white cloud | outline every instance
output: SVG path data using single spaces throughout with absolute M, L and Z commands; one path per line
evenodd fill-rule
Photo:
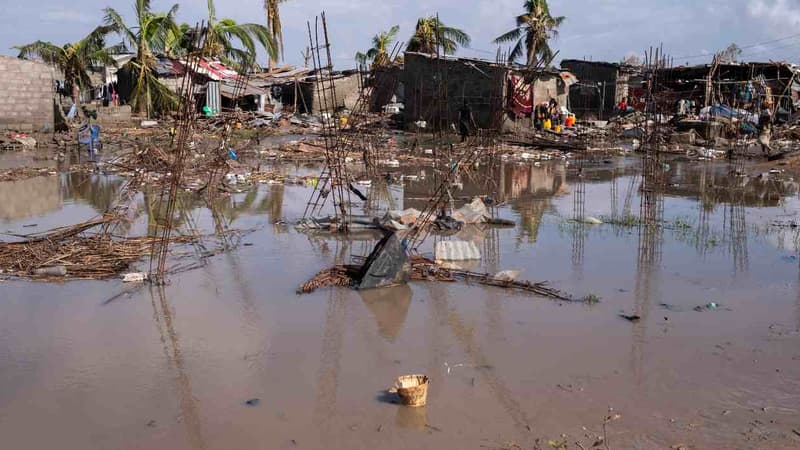
M 96 18 L 74 10 L 60 9 L 51 9 L 40 14 L 40 19 L 45 22 L 64 23 L 89 23 L 96 20 Z
M 761 21 L 755 25 L 769 29 L 774 35 L 786 35 L 791 34 L 795 31 L 795 27 L 800 26 L 800 6 L 796 1 L 780 0 L 754 0 L 748 4 L 747 9 L 748 15 Z

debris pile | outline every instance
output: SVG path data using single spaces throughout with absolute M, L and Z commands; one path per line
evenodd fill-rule
M 110 215 L 106 215 L 96 219 L 66 227 L 58 228 L 42 234 L 25 236 L 23 240 L 12 242 L 0 242 L 0 269 L 4 275 L 50 281 L 63 280 L 66 276 L 70 279 L 104 279 L 117 277 L 129 268 L 131 264 L 150 254 L 150 247 L 154 238 L 146 237 L 116 238 L 107 233 L 98 232 L 90 234 L 90 230 L 117 222 L 120 218 Z M 192 238 L 186 237 L 175 238 L 187 243 Z

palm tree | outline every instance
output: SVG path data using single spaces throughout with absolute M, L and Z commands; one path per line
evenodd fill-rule
M 167 13 L 158 13 L 151 11 L 150 0 L 135 0 L 135 23 L 131 26 L 125 23 L 120 14 L 113 8 L 105 8 L 105 22 L 117 32 L 122 35 L 123 39 L 136 54 L 136 58 L 130 63 L 135 72 L 136 78 L 131 95 L 131 106 L 137 113 L 145 113 L 149 118 L 154 111 L 167 111 L 173 109 L 177 106 L 177 99 L 174 93 L 158 80 L 154 72 L 156 61 L 155 55 L 159 53 L 166 53 L 174 39 L 180 32 L 174 19 L 178 9 L 178 4 L 173 5 Z
M 264 0 L 264 8 L 267 18 L 267 27 L 271 30 L 273 42 L 280 54 L 281 59 L 285 59 L 284 50 L 282 27 L 280 16 L 279 5 L 288 0 Z M 268 65 L 271 69 L 273 61 L 278 60 L 277 53 L 274 55 L 269 54 Z
M 420 18 L 417 23 L 414 35 L 411 38 L 407 47 L 407 51 L 433 54 L 437 53 L 437 48 L 441 48 L 444 54 L 453 54 L 459 46 L 468 46 L 472 39 L 462 30 L 445 26 L 436 16 L 428 17 Z
M 387 31 L 382 32 L 374 36 L 372 40 L 372 48 L 367 51 L 366 56 L 368 59 L 372 61 L 373 66 L 384 66 L 390 64 L 390 47 L 395 41 L 399 29 L 399 25 L 395 25 Z
M 217 19 L 213 0 L 208 0 L 208 32 L 204 49 L 204 56 L 217 58 L 229 65 L 239 68 L 250 66 L 254 64 L 256 52 L 256 41 L 266 50 L 270 58 L 277 58 L 278 50 L 274 40 L 268 28 L 262 25 L 253 23 L 238 24 L 234 20 L 226 18 Z M 234 39 L 238 40 L 244 48 L 238 48 L 233 44 Z
M 357 51 L 354 58 L 356 63 L 358 64 L 360 69 L 363 66 L 367 66 L 369 62 L 369 58 L 366 53 L 359 51 Z
M 562 16 L 555 17 L 551 16 L 547 0 L 526 0 L 524 5 L 525 13 L 516 17 L 516 28 L 496 38 L 494 42 L 498 44 L 516 42 L 509 56 L 509 62 L 514 62 L 523 55 L 524 50 L 527 54 L 527 67 L 534 67 L 539 60 L 548 61 L 553 58 L 553 53 L 548 43 L 550 39 L 558 36 L 558 28 L 566 18 Z
M 111 58 L 110 53 L 117 48 L 105 48 L 105 36 L 112 31 L 112 27 L 102 26 L 96 28 L 88 35 L 79 41 L 67 44 L 61 47 L 55 45 L 50 42 L 38 41 L 26 45 L 14 47 L 19 53 L 18 57 L 22 59 L 39 59 L 48 64 L 55 66 L 64 74 L 65 80 L 72 92 L 72 99 L 76 107 L 77 113 L 83 115 L 80 106 L 80 89 L 91 86 L 89 71 L 92 66 L 107 65 L 116 65 L 115 61 Z

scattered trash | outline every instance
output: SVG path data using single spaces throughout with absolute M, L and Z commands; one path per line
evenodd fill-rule
M 715 302 L 711 302 L 704 305 L 700 305 L 695 307 L 694 310 L 698 312 L 708 311 L 715 310 L 719 309 L 720 305 Z
M 46 267 L 34 269 L 33 274 L 36 276 L 44 276 L 59 277 L 63 277 L 67 275 L 67 271 L 66 267 L 62 265 Z
M 414 407 L 421 407 L 426 405 L 429 383 L 429 377 L 425 375 L 405 375 L 399 377 L 393 387 L 388 391 L 391 393 L 397 393 L 400 398 L 403 405 Z
M 659 306 L 671 312 L 679 312 L 683 310 L 679 307 L 675 305 L 665 303 L 661 303 Z
M 513 282 L 518 278 L 520 274 L 520 270 L 507 270 L 498 272 L 494 275 L 494 279 L 498 281 Z
M 632 322 L 636 322 L 640 320 L 642 318 L 638 315 L 629 315 L 623 313 L 619 314 L 620 317 Z
M 148 274 L 143 272 L 136 272 L 132 273 L 128 273 L 123 275 L 123 282 L 142 282 L 148 280 Z
M 600 225 L 604 223 L 599 219 L 591 216 L 586 216 L 581 219 L 580 222 L 585 224 L 594 225 Z
M 158 125 L 158 122 L 154 120 L 142 120 L 140 124 L 141 127 L 144 128 L 154 127 Z
M 451 366 L 446 362 L 444 364 L 447 369 L 447 374 L 450 374 L 452 369 L 456 368 L 463 367 L 466 365 L 462 363 Z
M 595 294 L 589 294 L 584 297 L 583 298 L 583 302 L 587 304 L 596 304 L 600 302 L 601 298 L 601 297 Z
M 29 148 L 33 148 L 37 146 L 37 141 L 33 138 L 29 136 L 23 134 L 19 134 L 14 136 L 14 141 L 15 141 L 23 145 L 23 147 Z

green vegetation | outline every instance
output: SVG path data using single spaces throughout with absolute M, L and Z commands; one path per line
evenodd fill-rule
M 135 22 L 127 24 L 119 13 L 113 8 L 105 8 L 105 23 L 121 35 L 125 44 L 136 53 L 136 58 L 129 63 L 135 74 L 135 80 L 131 96 L 131 105 L 134 110 L 149 117 L 155 112 L 171 111 L 177 107 L 177 96 L 160 82 L 155 75 L 156 54 L 166 53 L 169 43 L 174 42 L 180 31 L 174 19 L 178 9 L 178 4 L 173 5 L 167 13 L 153 12 L 149 0 L 135 0 Z
M 457 28 L 449 27 L 442 23 L 437 16 L 419 18 L 416 26 L 415 31 L 410 39 L 407 47 L 407 51 L 431 54 L 437 54 L 437 49 L 440 50 L 445 54 L 453 54 L 459 46 L 467 46 L 471 43 L 471 39 L 468 34 Z
M 526 54 L 526 66 L 533 67 L 542 62 L 549 62 L 554 55 L 548 41 L 558 35 L 557 29 L 565 20 L 564 16 L 552 17 L 547 0 L 526 0 L 524 6 L 526 12 L 516 17 L 516 27 L 495 39 L 494 43 L 498 44 L 511 43 L 515 44 L 508 56 L 509 62 L 514 62 Z
M 64 75 L 67 86 L 71 91 L 73 101 L 76 105 L 78 114 L 82 114 L 80 107 L 80 90 L 91 86 L 89 71 L 92 66 L 103 65 L 115 65 L 114 61 L 110 55 L 120 48 L 116 47 L 106 48 L 105 39 L 108 34 L 113 31 L 113 27 L 107 26 L 101 26 L 94 29 L 89 35 L 74 43 L 69 43 L 60 47 L 49 42 L 37 41 L 26 45 L 14 47 L 19 51 L 18 57 L 22 59 L 39 59 L 58 68 Z

